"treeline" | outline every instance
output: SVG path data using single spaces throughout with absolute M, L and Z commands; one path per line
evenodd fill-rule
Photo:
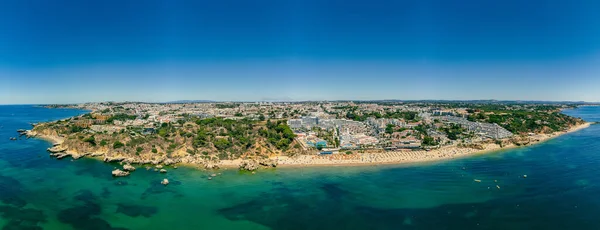
M 130 115 L 122 113 L 118 113 L 120 114 L 116 114 L 110 117 L 106 120 L 107 123 L 111 123 L 116 120 L 120 121 L 133 120 L 134 120 L 138 117 L 135 115 Z
M 266 124 L 266 129 L 262 128 L 259 130 L 259 134 L 267 139 L 267 142 L 275 147 L 280 150 L 285 151 L 290 148 L 290 144 L 293 142 L 295 135 L 291 129 L 287 124 L 287 120 L 281 120 L 274 122 L 268 120 Z
M 561 131 L 577 124 L 581 120 L 558 112 L 553 112 L 545 110 L 537 111 L 514 110 L 500 111 L 496 110 L 491 114 L 485 114 L 489 111 L 482 110 L 468 115 L 468 120 L 491 123 L 497 124 L 514 133 L 538 133 L 542 132 L 544 133 Z
M 359 114 L 354 111 L 350 111 L 346 113 L 346 118 L 351 120 L 358 121 L 363 121 L 368 120 L 366 119 L 370 117 L 377 118 L 383 118 L 402 119 L 408 121 L 417 121 L 418 119 L 418 114 L 417 112 L 409 111 L 401 111 L 387 112 L 383 114 L 379 112 L 371 112 L 360 114 Z

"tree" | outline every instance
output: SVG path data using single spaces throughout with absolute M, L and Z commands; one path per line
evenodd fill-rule
M 115 143 L 114 141 L 113 148 L 116 149 L 120 148 L 124 146 L 124 144 L 119 141 L 116 141 Z
M 262 121 L 266 120 L 265 119 L 265 116 L 262 114 L 259 115 L 259 120 Z
M 423 139 L 422 144 L 425 146 L 432 146 L 436 145 L 434 138 L 430 136 L 425 136 Z
M 225 138 L 217 138 L 213 143 L 216 149 L 223 150 L 231 146 L 231 143 Z
M 93 146 L 96 146 L 96 144 L 94 136 L 90 136 L 90 137 L 84 139 L 83 141 L 89 143 Z
M 392 134 L 394 131 L 394 125 L 390 124 L 388 124 L 385 129 L 385 133 L 390 134 Z

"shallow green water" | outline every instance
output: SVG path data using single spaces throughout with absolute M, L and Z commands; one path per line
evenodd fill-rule
M 27 123 L 72 116 L 84 111 L 36 108 L 29 106 L 0 106 L 0 225 L 5 229 L 272 229 L 600 229 L 600 201 L 600 126 L 596 125 L 584 130 L 557 138 L 539 145 L 475 157 L 420 165 L 313 168 L 282 168 L 260 171 L 256 174 L 242 173 L 234 170 L 202 171 L 184 168 L 170 169 L 166 175 L 140 168 L 128 178 L 111 178 L 110 171 L 118 164 L 107 164 L 93 159 L 59 160 L 49 158 L 45 150 L 50 144 L 36 139 L 9 141 L 9 137 L 16 136 L 15 129 L 31 127 Z M 600 107 L 586 107 L 564 112 L 592 121 L 600 121 Z M 163 186 L 159 183 L 165 177 L 171 181 L 171 185 Z M 210 173 L 222 173 L 212 180 L 206 180 Z M 479 184 L 474 179 L 483 180 Z

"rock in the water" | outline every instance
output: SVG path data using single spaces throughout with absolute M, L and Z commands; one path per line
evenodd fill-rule
M 155 167 L 158 169 L 162 169 L 164 167 L 161 165 L 156 165 Z
M 136 169 L 135 167 L 129 164 L 125 164 L 123 167 L 123 170 L 128 171 L 135 171 Z
M 252 160 L 245 160 L 247 161 L 242 161 L 239 166 L 240 170 L 254 171 L 255 170 L 258 168 L 258 163 L 256 161 Z
M 212 177 L 208 177 L 208 180 L 212 180 Z
M 161 168 L 160 173 L 165 173 L 168 171 L 166 169 L 162 169 Z
M 130 173 L 127 171 L 123 171 L 119 169 L 114 170 L 112 171 L 112 175 L 116 177 L 121 177 L 128 176 Z
M 165 180 L 164 178 L 161 182 L 161 184 L 166 185 L 167 185 L 169 184 L 169 180 L 165 178 Z
M 211 177 L 216 177 L 218 175 L 214 174 L 211 174 Z

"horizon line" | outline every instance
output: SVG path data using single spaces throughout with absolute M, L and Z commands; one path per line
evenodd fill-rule
M 352 99 L 337 99 L 333 100 L 221 100 L 180 100 L 160 102 L 130 101 L 105 101 L 85 102 L 63 103 L 22 103 L 8 104 L 0 103 L 0 105 L 72 105 L 94 103 L 135 103 L 158 104 L 175 104 L 198 103 L 254 103 L 259 102 L 282 103 L 293 103 L 316 102 L 521 102 L 525 103 L 529 102 L 548 103 L 575 103 L 596 104 L 600 104 L 600 102 L 582 101 L 558 100 L 510 100 L 488 99 L 463 99 L 459 100 L 451 99 L 405 99 L 407 100 L 399 99 L 374 99 L 370 100 Z

